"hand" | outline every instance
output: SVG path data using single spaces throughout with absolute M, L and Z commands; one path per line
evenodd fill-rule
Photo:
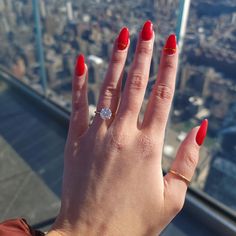
M 161 60 L 158 75 L 149 100 L 143 121 L 139 122 L 139 114 L 147 85 L 155 35 L 150 21 L 146 21 L 140 34 L 133 62 L 129 72 L 124 91 L 120 100 L 120 92 L 122 75 L 129 46 L 129 33 L 127 28 L 123 28 L 115 42 L 112 56 L 106 77 L 102 87 L 97 108 L 97 112 L 104 108 L 110 108 L 113 113 L 111 119 L 103 120 L 97 113 L 90 128 L 89 125 L 87 91 L 87 69 L 82 55 L 78 56 L 73 85 L 73 110 L 71 116 L 69 132 L 65 152 L 62 201 L 60 212 L 48 235 L 70 235 L 74 236 L 85 235 L 131 236 L 154 235 L 160 233 L 182 208 L 189 182 L 177 175 L 170 172 L 163 178 L 161 162 L 165 131 L 174 91 L 178 57 L 178 50 L 176 44 L 176 39 L 175 35 L 170 35 L 162 52 Z M 206 134 L 207 119 L 200 126 L 192 129 L 180 147 L 171 168 L 188 179 L 192 178 L 198 159 L 200 146 Z

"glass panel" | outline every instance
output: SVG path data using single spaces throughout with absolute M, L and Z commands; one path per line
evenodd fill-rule
M 188 23 L 182 54 L 180 58 L 180 62 L 177 87 L 171 118 L 171 126 L 168 133 L 167 142 L 165 147 L 167 167 L 172 158 L 174 150 L 184 138 L 189 130 L 200 123 L 203 118 L 209 118 L 209 126 L 208 135 L 204 146 L 201 150 L 200 161 L 191 185 L 192 188 L 202 191 L 227 206 L 235 216 L 236 210 L 236 191 L 233 187 L 236 180 L 236 118 L 236 83 L 235 76 L 236 70 L 235 66 L 236 58 L 236 30 L 235 26 L 236 20 L 236 3 L 232 1 L 217 2 L 200 0 L 202 1 L 191 1 Z
M 93 111 L 98 100 L 99 90 L 107 69 L 114 41 L 122 27 L 126 26 L 130 29 L 131 37 L 131 45 L 124 74 L 126 78 L 129 65 L 132 61 L 138 34 L 141 26 L 146 19 L 151 19 L 154 23 L 157 36 L 155 42 L 154 56 L 152 61 L 151 72 L 151 80 L 147 90 L 150 90 L 154 80 L 157 67 L 159 58 L 161 47 L 169 33 L 176 31 L 176 24 L 178 1 L 147 1 L 137 1 L 133 3 L 130 1 L 98 1 L 65 1 L 50 1 L 52 2 L 41 1 L 42 24 L 44 31 L 43 35 L 44 39 L 44 47 L 46 59 L 46 67 L 48 78 L 48 87 L 59 95 L 60 95 L 66 107 L 70 109 L 71 93 L 71 78 L 73 77 L 74 63 L 75 59 L 79 52 L 85 54 L 89 72 L 89 102 Z M 158 16 L 163 15 L 163 17 Z
M 0 0 L 0 39 L 1 43 L 0 58 L 0 65 L 9 71 L 18 79 L 30 85 L 40 91 L 42 91 L 42 89 L 39 77 L 40 71 L 40 67 L 37 55 L 35 37 L 35 31 L 34 22 L 32 14 L 32 1 L 26 1 Z
M 39 59 L 38 42 L 39 40 L 35 25 L 35 16 L 31 0 L 0 0 L 0 124 L 0 213 L 0 221 L 13 218 L 24 217 L 32 224 L 38 223 L 56 215 L 60 204 L 59 196 L 55 194 L 55 188 L 57 179 L 55 170 L 48 170 L 55 165 L 62 175 L 62 165 L 59 167 L 55 159 L 60 157 L 63 161 L 63 155 L 59 153 L 55 153 L 53 148 L 57 143 L 61 153 L 63 152 L 63 139 L 59 137 L 60 127 L 52 127 L 53 123 L 48 119 L 38 105 L 34 103 L 30 97 L 24 96 L 24 93 L 19 93 L 18 89 L 13 89 L 10 84 L 2 80 L 4 70 L 13 75 L 17 81 L 17 84 L 22 85 L 22 82 L 29 85 L 36 92 L 43 93 L 41 72 Z M 51 177 L 50 172 L 53 173 L 53 180 Z
M 71 110 L 71 80 L 73 76 L 75 58 L 80 53 L 85 54 L 89 72 L 89 101 L 92 115 L 98 99 L 99 90 L 107 69 L 113 44 L 122 26 L 127 26 L 130 31 L 130 47 L 123 79 L 125 80 L 133 57 L 139 31 L 144 21 L 149 18 L 153 21 L 156 35 L 149 82 L 141 113 L 142 117 L 151 90 L 156 78 L 161 51 L 166 37 L 176 31 L 182 51 L 180 59 L 175 98 L 170 118 L 164 150 L 163 166 L 164 170 L 168 171 L 176 150 L 191 128 L 200 124 L 201 120 L 205 118 L 209 118 L 209 129 L 208 136 L 201 150 L 201 156 L 197 170 L 192 182 L 191 188 L 207 194 L 225 205 L 235 213 L 236 192 L 234 188 L 236 168 L 236 103 L 235 61 L 236 49 L 236 4 L 231 1 L 225 1 L 217 4 L 213 1 L 200 0 L 191 2 L 189 15 L 188 13 L 189 0 L 138 0 L 134 1 L 114 0 L 80 0 L 31 0 L 0 0 L 0 71 L 4 69 L 10 72 L 18 79 L 28 84 L 39 92 L 44 92 L 45 98 L 50 99 L 67 109 Z M 56 201 L 52 212 L 44 217 L 51 216 L 57 210 L 61 181 L 60 177 L 52 179 L 62 173 L 54 173 L 50 168 L 56 163 L 62 169 L 63 143 L 66 136 L 66 130 L 43 117 L 38 125 L 43 123 L 44 130 L 48 140 L 55 140 L 54 135 L 60 134 L 58 141 L 62 149 L 55 154 L 52 147 L 56 142 L 51 144 L 51 149 L 47 152 L 52 154 L 52 164 L 40 161 L 40 155 L 33 161 L 21 155 L 19 146 L 15 145 L 4 127 L 0 125 L 0 143 L 9 150 L 9 156 L 17 156 L 16 159 L 24 159 L 37 175 L 41 177 L 38 181 L 43 180 L 49 190 L 49 201 Z M 15 96 L 8 84 L 1 82 L 0 92 L 4 95 L 3 99 L 11 97 L 23 104 L 23 100 Z M 25 105 L 29 111 L 34 110 L 31 114 L 37 114 L 37 105 L 34 109 L 29 105 Z M 17 139 L 22 139 L 27 147 L 28 143 L 24 140 L 26 133 Z M 184 29 L 185 20 L 188 22 L 184 39 Z M 26 111 L 21 107 L 19 111 L 22 116 Z M 61 162 L 56 162 L 58 154 L 61 158 Z M 51 124 L 49 134 L 46 124 Z M 11 216 L 6 213 L 2 217 Z M 38 167 L 40 162 L 43 168 Z M 36 218 L 41 220 L 46 218 Z

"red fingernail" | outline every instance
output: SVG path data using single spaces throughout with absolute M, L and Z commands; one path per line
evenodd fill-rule
M 164 50 L 166 54 L 171 55 L 175 54 L 176 50 L 177 40 L 176 41 L 176 36 L 175 34 L 171 34 L 168 38 L 165 45 Z
M 82 76 L 84 74 L 85 70 L 85 62 L 83 54 L 80 54 L 77 58 L 76 64 L 75 67 L 75 75 L 78 76 Z
M 127 47 L 129 39 L 129 31 L 127 27 L 124 27 L 120 32 L 118 38 L 118 44 L 117 46 L 119 50 L 123 50 Z
M 205 118 L 202 122 L 200 127 L 197 133 L 196 137 L 196 141 L 199 146 L 203 144 L 205 138 L 207 133 L 208 124 L 208 120 L 206 119 Z
M 147 20 L 143 26 L 142 31 L 142 39 L 146 41 L 150 40 L 153 36 L 153 25 L 151 21 L 149 19 L 148 22 Z

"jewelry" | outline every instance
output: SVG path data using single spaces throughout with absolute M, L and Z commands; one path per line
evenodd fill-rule
M 110 119 L 112 116 L 112 111 L 108 108 L 102 108 L 101 111 L 95 111 L 95 114 L 99 114 L 102 119 L 105 120 Z
M 177 176 L 183 180 L 189 185 L 191 181 L 191 180 L 186 177 L 183 175 L 175 171 L 170 169 L 169 172 Z

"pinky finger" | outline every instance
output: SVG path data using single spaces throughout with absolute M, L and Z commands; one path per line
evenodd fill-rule
M 87 130 L 89 122 L 89 110 L 88 106 L 87 87 L 87 76 L 88 78 L 87 71 L 87 67 L 85 63 L 84 57 L 81 53 L 77 58 L 75 68 L 74 77 L 72 83 L 72 111 L 70 121 L 69 135 L 75 138 L 75 137 L 79 137 Z
M 167 208 L 169 208 L 165 210 L 168 212 L 176 213 L 181 210 L 183 205 L 186 194 L 186 192 L 189 182 L 193 176 L 199 159 L 199 151 L 202 144 L 205 138 L 207 131 L 208 121 L 204 120 L 200 127 L 196 127 L 189 133 L 184 141 L 181 145 L 177 153 L 176 159 L 172 163 L 170 172 L 166 174 L 164 178 L 165 188 L 165 200 Z

